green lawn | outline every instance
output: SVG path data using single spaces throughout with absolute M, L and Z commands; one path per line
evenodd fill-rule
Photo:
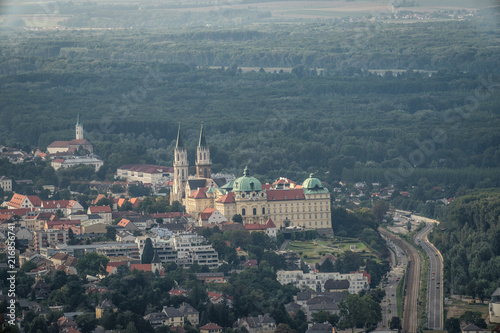
M 351 246 L 356 246 L 353 249 L 354 252 L 362 252 L 364 257 L 375 258 L 366 245 L 357 239 L 353 238 L 339 238 L 334 240 L 320 240 L 320 239 L 309 241 L 293 241 L 289 243 L 286 249 L 293 251 L 300 255 L 303 260 L 308 263 L 318 263 L 323 256 L 327 254 L 332 254 L 337 257 L 341 256 L 344 251 L 351 251 Z

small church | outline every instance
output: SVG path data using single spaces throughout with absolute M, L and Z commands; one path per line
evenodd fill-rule
M 84 139 L 84 135 L 83 126 L 80 122 L 78 113 L 77 122 L 75 126 L 75 139 L 68 141 L 55 141 L 50 144 L 47 148 L 48 154 L 63 154 L 72 155 L 77 151 L 82 149 L 88 151 L 89 155 L 93 153 L 93 146 L 88 140 Z

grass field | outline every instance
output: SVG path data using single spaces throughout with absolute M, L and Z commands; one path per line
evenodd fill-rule
M 370 251 L 364 243 L 354 238 L 339 238 L 334 240 L 319 240 L 321 239 L 310 241 L 293 241 L 289 243 L 286 249 L 293 251 L 300 255 L 304 261 L 311 264 L 318 263 L 323 256 L 327 254 L 332 254 L 338 258 L 345 251 L 361 252 L 364 258 L 377 258 Z

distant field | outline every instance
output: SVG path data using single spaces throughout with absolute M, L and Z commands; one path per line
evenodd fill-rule
M 488 316 L 488 304 L 468 304 L 468 299 L 460 300 L 453 299 L 453 304 L 445 306 L 446 314 L 446 318 L 454 317 L 458 318 L 467 311 L 482 312 L 482 317 L 486 319 Z

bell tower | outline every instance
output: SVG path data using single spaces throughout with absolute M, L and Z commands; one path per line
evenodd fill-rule
M 203 122 L 202 121 L 201 128 L 199 142 L 197 149 L 196 168 L 196 176 L 202 178 L 211 178 L 211 167 L 210 152 L 209 148 L 206 143 L 203 126 Z
M 82 140 L 83 138 L 83 126 L 79 121 L 79 112 L 77 118 L 77 124 L 76 122 L 75 129 L 76 134 L 75 136 L 76 140 Z
M 185 195 L 185 188 L 188 177 L 188 164 L 187 151 L 184 145 L 182 138 L 181 132 L 180 121 L 178 131 L 176 146 L 174 152 L 174 175 L 173 186 L 172 191 L 170 197 L 170 202 L 171 204 L 175 201 L 182 203 Z

